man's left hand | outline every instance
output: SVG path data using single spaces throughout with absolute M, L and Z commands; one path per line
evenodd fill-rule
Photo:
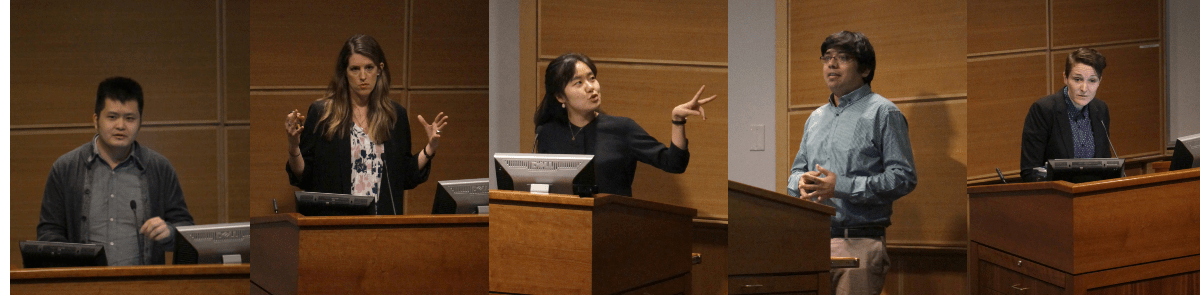
M 836 174 L 824 168 L 817 164 L 815 167 L 819 173 L 806 173 L 801 175 L 800 188 L 803 198 L 813 199 L 816 202 L 820 202 L 826 199 L 830 199 L 835 197 L 835 190 L 837 178 Z
M 143 234 L 157 241 L 161 241 L 170 237 L 171 235 L 171 231 L 168 225 L 159 217 L 153 217 L 145 222 L 140 229 L 139 233 Z

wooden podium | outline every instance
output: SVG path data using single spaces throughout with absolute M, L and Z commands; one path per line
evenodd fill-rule
M 490 291 L 499 293 L 522 294 L 688 294 L 690 285 L 692 221 L 698 210 L 621 196 L 600 194 L 591 199 L 568 195 L 546 195 L 523 192 L 492 190 L 490 194 Z
M 283 294 L 482 294 L 487 292 L 488 219 L 487 215 L 418 215 L 382 216 L 306 217 L 294 212 L 251 218 L 252 258 L 250 277 L 253 293 Z
M 209 264 L 205 265 L 161 265 L 139 266 L 89 267 L 19 269 L 10 271 L 10 291 L 14 294 L 70 294 L 74 295 L 95 294 L 245 294 L 250 270 L 250 264 Z
M 792 294 L 803 293 L 830 294 L 830 217 L 836 213 L 835 208 L 729 180 L 729 294 Z
M 970 230 L 969 269 L 972 293 L 979 294 L 1200 294 L 1200 168 L 1077 184 L 1058 181 L 969 187 L 970 203 Z

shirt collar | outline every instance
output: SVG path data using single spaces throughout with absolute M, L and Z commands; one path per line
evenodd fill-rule
M 841 108 L 849 106 L 867 96 L 872 93 L 871 88 L 869 84 L 865 84 L 857 89 L 851 92 L 844 95 L 840 98 L 840 102 L 835 107 Z M 834 101 L 835 98 L 833 94 L 830 94 L 828 101 L 833 107 Z
M 131 162 L 140 170 L 144 170 L 144 167 L 140 160 L 138 156 L 138 152 L 140 148 L 139 144 L 135 141 L 132 146 L 129 156 L 121 163 L 127 162 Z M 98 145 L 99 136 L 98 134 L 93 137 L 92 142 L 92 146 L 91 153 L 87 159 L 87 163 L 92 163 L 104 161 L 100 155 Z

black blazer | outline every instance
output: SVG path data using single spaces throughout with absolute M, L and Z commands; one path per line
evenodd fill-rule
M 1033 168 L 1045 166 L 1046 161 L 1054 159 L 1066 159 L 1075 158 L 1073 147 L 1074 141 L 1067 113 L 1069 107 L 1065 99 L 1068 99 L 1063 91 L 1058 92 L 1044 97 L 1032 104 L 1025 119 L 1021 144 L 1021 177 L 1028 182 L 1034 180 Z M 1110 118 L 1108 108 L 1104 101 L 1094 98 L 1087 106 L 1092 128 L 1096 158 L 1111 158 L 1109 137 L 1105 130 L 1111 130 Z
M 328 140 L 318 133 L 325 126 L 318 126 L 318 121 L 323 111 L 324 104 L 318 100 L 310 105 L 301 136 L 300 147 L 305 166 L 303 175 L 296 175 L 285 162 L 285 167 L 291 184 L 305 191 L 346 194 L 351 192 L 351 181 L 352 167 L 349 135 Z M 406 110 L 397 103 L 392 102 L 397 112 L 397 120 L 390 130 L 390 137 L 384 144 L 385 179 L 391 184 L 382 186 L 377 203 L 378 214 L 382 215 L 403 214 L 404 190 L 412 189 L 427 180 L 430 172 L 431 161 L 422 169 L 418 169 L 418 156 L 411 153 L 411 137 Z

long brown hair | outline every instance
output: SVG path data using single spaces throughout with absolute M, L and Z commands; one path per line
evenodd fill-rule
M 332 140 L 336 137 L 345 137 L 352 125 L 352 107 L 350 89 L 346 72 L 349 65 L 349 58 L 354 54 L 359 54 L 369 59 L 376 64 L 380 72 L 373 90 L 368 99 L 368 110 L 367 114 L 368 126 L 362 126 L 371 140 L 378 143 L 389 140 L 389 129 L 398 119 L 397 111 L 388 97 L 390 85 L 390 73 L 384 53 L 376 40 L 369 36 L 359 34 L 348 39 L 343 46 L 339 54 L 334 77 L 328 87 L 325 97 L 318 100 L 325 107 L 318 122 L 318 130 L 326 140 Z

